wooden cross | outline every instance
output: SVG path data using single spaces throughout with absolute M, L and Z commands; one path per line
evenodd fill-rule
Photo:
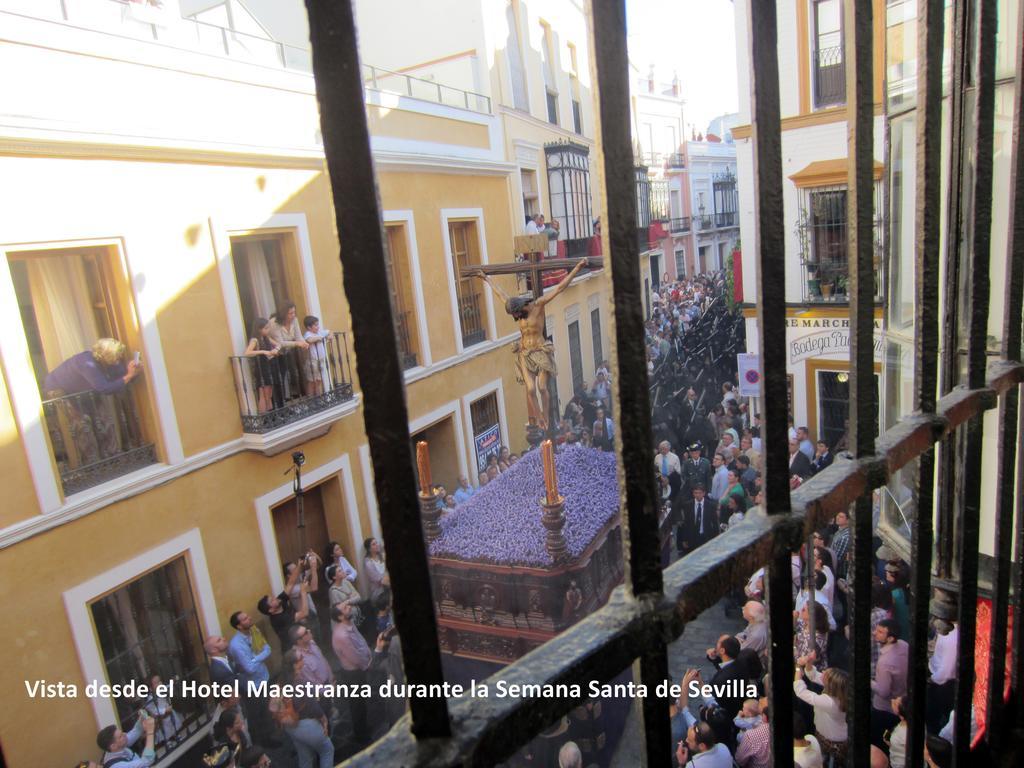
M 573 268 L 583 260 L 589 268 L 600 268 L 603 264 L 603 259 L 594 257 L 543 260 L 542 256 L 547 250 L 548 237 L 542 234 L 517 237 L 515 241 L 515 251 L 524 255 L 525 260 L 520 262 L 468 266 L 459 268 L 459 278 L 468 278 L 481 275 L 525 275 L 529 277 L 534 301 L 540 299 L 544 293 L 543 278 L 544 273 L 558 270 L 565 271 Z M 549 376 L 548 381 L 548 400 L 551 412 L 547 415 L 549 437 L 555 434 L 558 422 L 558 402 L 554 376 Z M 545 437 L 543 430 L 536 427 L 533 420 L 527 430 L 527 441 L 534 447 Z
M 515 252 L 524 254 L 525 260 L 520 262 L 476 265 L 460 268 L 460 278 L 471 277 L 477 273 L 482 272 L 487 275 L 525 275 L 529 277 L 531 289 L 535 300 L 543 295 L 543 272 L 572 269 L 582 258 L 551 259 L 541 260 L 542 255 L 547 251 L 548 239 L 546 235 L 528 235 L 515 237 Z M 604 259 L 597 257 L 581 257 L 586 259 L 588 268 L 602 268 Z

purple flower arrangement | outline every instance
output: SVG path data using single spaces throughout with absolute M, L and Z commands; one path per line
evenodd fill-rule
M 441 520 L 442 534 L 430 546 L 430 556 L 499 565 L 538 567 L 552 566 L 552 560 L 545 547 L 546 532 L 541 522 L 544 481 L 540 450 L 531 450 L 506 471 Z M 608 522 L 620 513 L 620 496 L 617 482 L 615 453 L 575 446 L 558 453 L 555 460 L 560 494 L 564 497 L 565 525 L 563 531 L 570 558 L 578 558 Z

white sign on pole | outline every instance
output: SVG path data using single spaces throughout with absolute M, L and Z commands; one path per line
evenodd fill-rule
M 739 384 L 739 395 L 743 397 L 761 397 L 761 375 L 759 354 L 737 354 L 737 361 Z

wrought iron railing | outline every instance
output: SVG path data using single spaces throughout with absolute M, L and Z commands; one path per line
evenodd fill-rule
M 484 342 L 487 338 L 483 320 L 483 314 L 481 306 L 482 296 L 478 291 L 459 295 L 459 316 L 463 347 L 467 347 Z
M 436 82 L 362 63 L 361 68 L 365 89 L 399 94 L 444 105 L 458 107 L 485 114 L 491 114 L 491 99 L 486 95 L 446 85 Z
M 233 356 L 229 358 L 233 371 L 244 433 L 262 434 L 288 425 L 351 400 L 353 392 L 347 333 L 333 332 L 325 338 L 311 344 L 309 348 L 282 347 L 276 356 Z
M 873 248 L 870 211 L 873 157 L 872 3 L 859 0 L 845 32 L 857 72 L 848 126 L 856 193 L 850 197 L 851 284 L 850 453 L 790 494 L 787 440 L 787 354 L 785 274 L 779 263 L 785 248 L 776 3 L 748 2 L 755 195 L 755 246 L 760 366 L 762 377 L 765 506 L 664 571 L 660 564 L 658 518 L 660 496 L 650 467 L 651 428 L 636 231 L 637 196 L 631 157 L 629 70 L 624 0 L 590 0 L 599 101 L 609 242 L 622 252 L 609 260 L 616 334 L 617 419 L 626 583 L 604 607 L 496 674 L 505 685 L 579 684 L 581 695 L 491 699 L 411 697 L 410 712 L 378 744 L 351 759 L 349 765 L 494 765 L 585 701 L 590 680 L 609 681 L 631 667 L 649 692 L 668 679 L 667 644 L 682 634 L 688 622 L 766 565 L 772 763 L 780 768 L 793 766 L 793 602 L 791 554 L 831 517 L 854 506 L 850 615 L 852 673 L 846 711 L 850 728 L 848 765 L 868 765 L 871 742 L 870 587 L 873 570 L 872 493 L 900 468 L 917 459 L 918 508 L 913 533 L 907 759 L 911 768 L 923 765 L 928 619 L 932 572 L 934 447 L 939 440 L 953 451 L 958 493 L 947 502 L 959 523 L 959 647 L 955 703 L 955 766 L 972 765 L 970 732 L 974 691 L 983 414 L 999 404 L 995 580 L 992 604 L 991 688 L 984 717 L 993 751 L 1008 734 L 1003 692 L 1011 578 L 1017 617 L 1024 606 L 1021 547 L 1011 559 L 1014 512 L 1022 513 L 1014 485 L 1021 358 L 1021 302 L 1024 286 L 1024 170 L 1018 131 L 1014 131 L 1011 237 L 1001 357 L 986 369 L 985 344 L 988 322 L 993 152 L 996 2 L 984 0 L 977 5 L 978 62 L 966 83 L 964 61 L 973 60 L 965 8 L 957 10 L 952 92 L 962 99 L 968 85 L 977 93 L 977 133 L 961 131 L 968 110 L 953 110 L 962 151 L 970 149 L 974 164 L 970 179 L 977 206 L 965 209 L 971 248 L 952 238 L 947 251 L 954 266 L 969 270 L 967 375 L 943 385 L 939 399 L 939 242 L 943 3 L 921 4 L 918 108 L 922 113 L 918 158 L 916 271 L 920 290 L 916 316 L 915 414 L 875 439 L 878 408 L 874 379 Z M 397 631 L 417 641 L 402 644 L 405 675 L 412 684 L 442 684 L 444 679 L 403 396 L 390 306 L 366 287 L 387 285 L 383 258 L 366 258 L 366 252 L 384 253 L 371 151 L 365 125 L 329 116 L 357 114 L 362 104 L 354 19 L 350 3 L 310 0 L 310 26 L 338 231 L 342 261 L 361 379 L 375 381 L 364 411 L 384 540 L 390 559 Z M 649 694 L 637 702 L 638 732 L 645 735 L 644 765 L 670 765 L 672 748 L 668 701 Z M 1024 669 L 1014 664 L 1011 675 L 1011 704 L 1024 690 Z M 960 368 L 956 345 L 944 346 L 940 362 Z M 1017 89 L 1014 118 L 1020 126 L 1024 97 Z M 1024 652 L 1024 633 L 1014 632 L 1018 660 Z
M 682 153 L 671 153 L 667 155 L 666 164 L 669 169 L 684 169 L 686 166 L 686 156 Z
M 691 221 L 690 217 L 678 217 L 670 219 L 670 230 L 673 234 L 689 232 L 691 228 Z
M 115 394 L 103 394 L 91 391 L 56 397 L 42 401 L 43 410 L 52 449 L 65 495 L 70 495 L 152 464 L 157 461 L 154 445 L 145 438 L 131 390 Z
M 411 312 L 408 311 L 398 312 L 397 321 L 397 325 L 400 355 L 403 371 L 418 366 L 418 357 L 412 341 L 412 332 L 410 323 L 414 322 Z
M 695 230 L 709 230 L 714 228 L 714 219 L 713 215 L 701 214 L 692 217 L 692 225 Z
M 813 55 L 815 107 L 840 105 L 846 102 L 846 70 L 843 45 L 815 50 Z
M 722 228 L 737 227 L 739 224 L 737 212 L 723 212 L 714 214 L 714 224 L 716 228 Z

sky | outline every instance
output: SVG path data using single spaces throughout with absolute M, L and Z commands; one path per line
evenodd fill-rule
M 698 132 L 704 132 L 710 120 L 722 114 L 738 111 L 735 45 L 734 8 L 732 0 L 627 0 L 627 25 L 630 60 L 645 76 L 651 64 L 655 65 L 655 79 L 660 82 L 670 82 L 674 70 L 681 81 L 684 105 L 684 119 L 688 125 L 693 124 Z

